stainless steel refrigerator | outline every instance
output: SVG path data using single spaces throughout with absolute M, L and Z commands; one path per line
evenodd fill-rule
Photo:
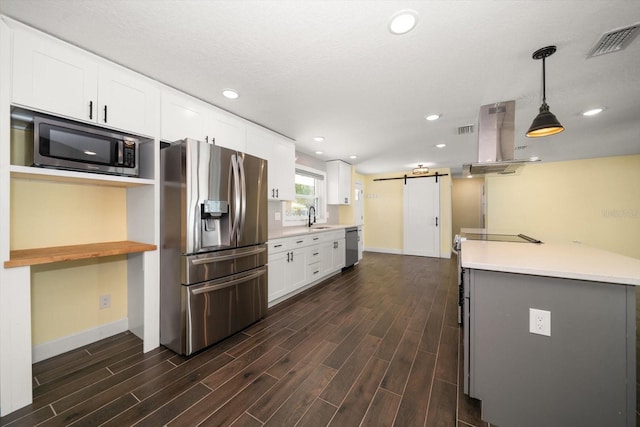
M 267 161 L 259 158 L 196 140 L 187 139 L 172 143 L 161 150 L 161 243 L 160 342 L 177 353 L 189 355 L 234 334 L 263 317 L 267 309 L 267 177 Z

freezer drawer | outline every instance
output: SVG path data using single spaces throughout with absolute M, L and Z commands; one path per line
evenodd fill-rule
M 186 347 L 182 353 L 188 355 L 211 345 L 239 331 L 263 317 L 266 313 L 267 307 L 267 267 L 263 266 L 248 272 L 197 285 L 183 286 L 183 299 L 186 303 Z
M 231 249 L 186 256 L 182 257 L 181 276 L 181 283 L 187 285 L 213 280 L 255 268 L 267 264 L 268 255 L 266 244 L 262 244 L 248 247 Z

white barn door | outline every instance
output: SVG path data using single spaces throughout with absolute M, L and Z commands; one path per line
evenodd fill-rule
M 412 255 L 434 257 L 440 257 L 440 223 L 439 182 L 436 182 L 436 178 L 426 178 L 407 179 L 403 194 L 404 204 L 403 220 L 404 224 L 404 235 L 403 254 Z

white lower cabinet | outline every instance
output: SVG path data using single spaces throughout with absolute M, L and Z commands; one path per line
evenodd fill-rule
M 272 302 L 293 293 L 301 288 L 319 281 L 344 267 L 345 261 L 345 239 L 344 230 L 331 230 L 333 231 L 315 233 L 304 236 L 298 236 L 269 240 L 269 254 L 268 261 L 269 268 L 268 301 Z

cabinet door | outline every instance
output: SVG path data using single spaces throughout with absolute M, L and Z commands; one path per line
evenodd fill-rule
M 251 127 L 247 129 L 246 152 L 253 155 L 266 159 L 268 162 L 268 198 L 271 200 L 293 200 L 295 197 L 295 147 L 292 142 L 277 136 L 267 131 Z
M 342 204 L 349 205 L 351 202 L 351 166 L 345 163 L 340 163 L 339 170 L 340 168 L 339 183 L 339 187 L 340 201 Z
M 345 239 L 342 239 L 335 241 L 333 253 L 333 269 L 336 270 L 343 268 L 345 265 Z
M 287 282 L 286 278 L 287 264 L 287 256 L 288 252 L 279 252 L 281 253 L 270 254 L 268 260 L 268 301 L 270 302 L 286 294 L 287 292 Z
M 287 265 L 287 291 L 289 292 L 298 289 L 306 284 L 306 267 L 307 265 L 304 248 L 300 248 L 289 252 L 291 254 L 289 263 Z
M 279 200 L 295 200 L 295 147 L 292 142 L 284 139 L 274 138 L 272 145 L 271 163 L 268 170 L 269 180 L 269 188 L 275 188 L 279 191 L 276 192 Z
M 322 243 L 321 248 L 321 272 L 322 276 L 326 276 L 334 271 L 333 262 L 334 241 L 331 241 Z
M 14 34 L 13 45 L 13 76 L 12 101 L 17 104 L 85 121 L 96 121 L 97 103 L 97 62 L 94 58 L 71 46 L 47 37 L 16 30 Z
M 327 170 L 327 203 L 334 205 L 348 205 L 351 201 L 351 166 L 348 164 L 339 160 L 326 162 Z
M 187 138 L 191 138 L 205 142 L 207 136 L 205 132 L 206 108 L 205 104 L 193 98 L 186 95 L 182 95 L 168 89 L 162 90 L 161 111 L 161 139 L 168 141 L 175 141 Z
M 158 112 L 159 90 L 155 85 L 132 72 L 113 66 L 105 64 L 100 66 L 98 92 L 99 109 L 97 113 L 98 123 L 104 124 L 142 135 L 155 135 Z
M 225 113 L 212 108 L 209 112 L 210 121 L 207 122 L 207 132 L 210 138 L 215 138 L 215 145 L 243 152 L 245 152 L 246 146 L 246 125 L 241 119 L 233 117 Z

